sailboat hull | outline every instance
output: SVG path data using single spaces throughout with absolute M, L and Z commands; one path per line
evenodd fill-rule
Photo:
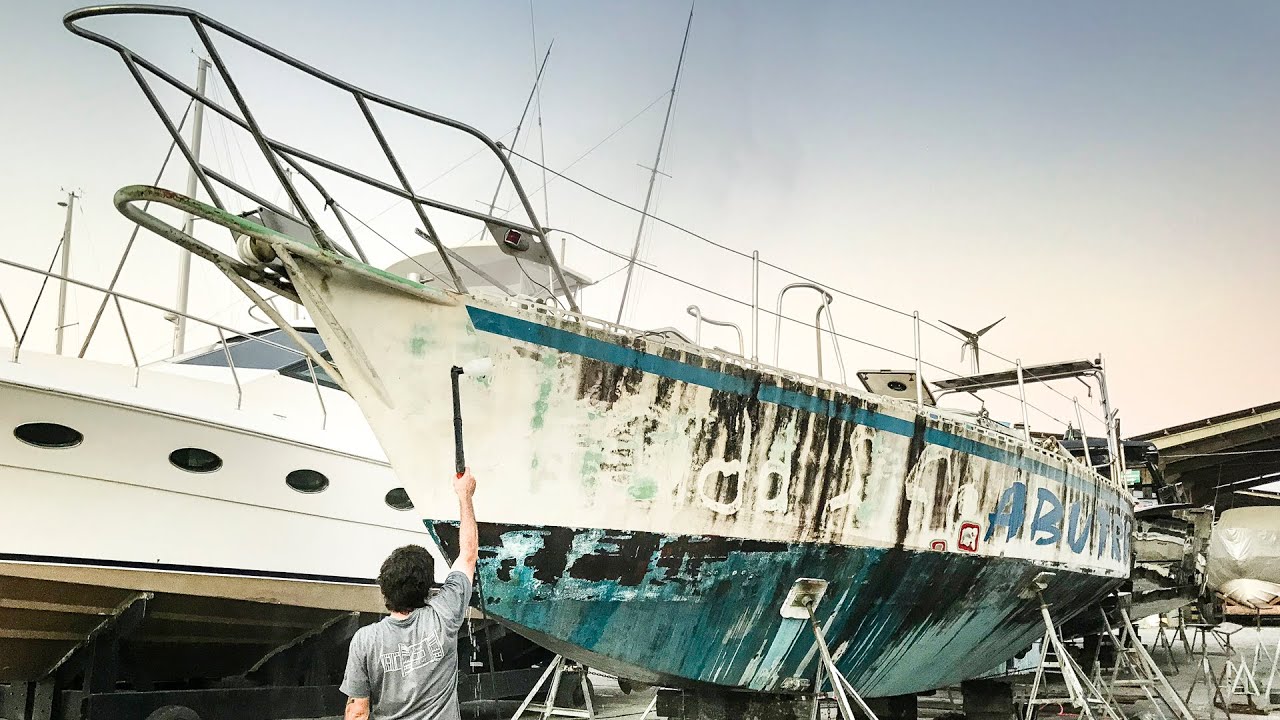
M 479 590 L 489 612 L 558 652 L 638 680 L 674 684 L 706 683 L 764 691 L 801 690 L 816 670 L 816 647 L 802 623 L 777 614 L 788 589 L 799 578 L 820 578 L 831 584 L 814 615 L 832 637 L 837 660 L 867 695 L 911 693 L 980 674 L 1021 651 L 1041 631 L 1038 601 L 1027 586 L 1040 572 L 1053 572 L 1045 598 L 1064 619 L 1128 577 L 1133 501 L 1123 488 L 1067 457 L 983 427 L 953 421 L 929 408 L 828 384 L 688 345 L 634 333 L 532 302 L 487 300 L 438 291 L 283 239 L 276 244 L 344 379 L 425 521 L 448 550 L 458 507 L 449 481 L 454 452 L 449 394 L 450 368 L 481 357 L 493 362 L 490 376 L 464 379 L 461 389 L 467 459 L 480 481 L 475 503 L 484 531 Z
M 818 614 L 840 669 L 865 696 L 902 695 L 949 685 L 990 670 L 1029 646 L 1045 632 L 1037 602 L 1029 602 L 1024 591 L 1044 567 L 1014 558 L 986 558 L 931 551 L 752 541 L 705 536 L 679 536 L 597 529 L 501 526 L 481 522 L 481 559 L 476 593 L 484 598 L 484 611 L 537 643 L 602 670 L 643 682 L 672 686 L 715 685 L 768 691 L 801 691 L 812 682 L 817 653 L 807 621 L 783 618 L 778 614 L 788 590 L 797 577 L 824 578 L 830 582 Z M 1085 607 L 1115 588 L 1118 579 L 1063 571 L 1051 578 L 1043 596 L 1056 609 Z M 456 548 L 456 523 L 431 523 L 447 556 Z

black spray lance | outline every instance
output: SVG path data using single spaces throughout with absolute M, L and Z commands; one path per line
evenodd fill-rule
M 479 377 L 487 375 L 492 370 L 492 361 L 488 358 L 480 358 L 465 363 L 461 366 L 453 366 L 450 373 L 451 377 L 455 442 L 455 468 L 457 476 L 461 477 L 466 469 L 463 440 L 463 429 L 459 388 L 459 377 L 464 374 Z
M 453 408 L 455 443 L 455 469 L 458 478 L 462 477 L 466 470 L 464 452 L 459 381 L 460 376 L 464 374 L 481 378 L 492 370 L 492 361 L 488 358 L 480 358 L 465 363 L 461 366 L 453 366 L 450 371 Z M 495 669 L 491 635 L 487 632 L 485 636 L 487 650 L 490 679 L 492 683 Z M 480 607 L 485 616 L 489 616 L 481 583 L 479 568 L 477 568 L 475 580 Z

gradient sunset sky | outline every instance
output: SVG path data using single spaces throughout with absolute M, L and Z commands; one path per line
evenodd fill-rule
M 1023 2 L 771 3 L 700 0 L 696 9 L 654 213 L 699 233 L 880 303 L 973 329 L 1008 316 L 985 340 L 991 350 L 1032 363 L 1105 355 L 1126 435 L 1280 399 L 1275 312 L 1280 295 L 1280 4 L 1260 2 L 1027 3 Z M 535 2 L 536 49 L 527 2 L 189 2 L 223 22 L 372 90 L 463 120 L 498 138 L 514 129 L 534 77 L 534 60 L 555 40 L 540 96 L 546 164 L 561 169 L 604 140 L 566 173 L 632 205 L 642 202 L 659 129 L 689 6 L 680 2 Z M 152 181 L 169 141 L 117 56 L 64 30 L 60 19 L 75 3 L 6 3 L 0 33 L 0 209 L 5 219 L 3 257 L 47 266 L 62 226 L 59 187 L 83 188 L 73 273 L 105 283 L 130 229 L 109 203 L 119 186 Z M 349 103 L 237 53 L 232 67 L 286 140 L 385 172 Z M 656 227 L 645 237 L 645 261 L 724 293 L 747 297 L 750 267 L 670 228 Z M 561 181 L 548 187 L 549 222 L 624 254 L 634 238 L 637 219 Z M 708 315 L 750 324 L 746 309 L 643 272 L 630 324 L 693 329 L 684 306 L 697 301 Z M 193 74 L 195 37 L 177 21 L 96 23 L 121 35 L 184 80 Z M 474 144 L 392 123 L 420 185 L 472 155 Z M 910 325 L 900 318 L 841 297 L 833 307 L 840 332 L 910 351 Z M 175 250 L 146 236 L 126 272 L 125 290 L 170 302 Z M 206 124 L 206 155 L 244 180 L 266 183 L 247 136 L 234 137 L 224 122 Z M 478 158 L 432 186 L 460 205 L 488 199 L 498 174 Z M 207 278 L 198 282 L 195 309 L 226 320 L 249 322 L 236 295 Z M 359 197 L 366 220 L 412 245 L 412 217 L 383 198 Z M 568 263 L 599 279 L 619 269 L 619 260 L 569 238 Z M 30 276 L 0 269 L 0 294 L 25 316 L 40 282 Z M 588 312 L 613 319 L 623 275 L 614 275 L 586 293 Z M 788 328 L 782 360 L 812 372 L 812 332 Z M 848 368 L 889 367 L 894 361 L 849 341 L 841 345 Z M 33 348 L 52 348 L 52 291 L 47 291 L 32 334 Z M 931 334 L 925 348 L 950 367 L 962 368 L 954 341 Z M 96 302 L 83 291 L 76 295 L 74 341 Z M 164 356 L 164 327 L 140 341 L 152 360 Z M 539 154 L 537 130 L 526 127 L 519 150 Z M 772 323 L 762 321 L 762 355 L 772 359 Z M 782 277 L 768 276 L 763 301 L 770 306 Z M 520 166 L 526 186 L 542 185 L 537 168 Z M 175 169 L 162 184 L 182 190 L 185 174 Z M 811 317 L 811 300 L 797 300 L 790 314 Z M 103 351 L 119 352 L 119 333 L 112 328 Z M 1061 391 L 1085 399 L 1084 387 L 1067 385 Z M 182 103 L 168 92 L 163 100 L 180 114 Z

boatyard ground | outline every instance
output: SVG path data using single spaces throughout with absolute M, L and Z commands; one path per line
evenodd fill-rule
M 1201 654 L 1198 646 L 1195 655 L 1189 655 L 1179 639 L 1174 642 L 1172 655 L 1161 646 L 1152 654 L 1174 688 L 1184 698 L 1192 690 L 1188 706 L 1196 719 L 1226 718 L 1222 709 L 1211 709 L 1212 688 L 1207 687 L 1202 680 L 1192 688 Z M 1244 658 L 1252 668 L 1256 652 L 1260 660 L 1260 667 L 1255 672 L 1264 691 L 1271 666 L 1270 655 L 1275 653 L 1280 640 L 1280 627 L 1246 627 L 1231 635 L 1231 644 L 1237 654 L 1231 656 L 1211 640 L 1207 657 L 1214 672 L 1220 675 L 1228 661 Z M 624 694 L 614 680 L 593 675 L 592 682 L 595 689 L 597 716 L 600 720 L 639 720 L 654 697 L 655 689 L 650 689 Z M 960 688 L 943 689 L 930 696 L 920 696 L 918 704 L 918 717 L 932 719 L 963 711 Z M 1161 718 L 1160 714 L 1144 699 L 1140 701 L 1121 701 L 1118 708 L 1125 718 Z M 1265 715 L 1250 714 L 1233 709 L 1231 718 L 1265 717 L 1280 718 L 1280 706 Z M 1040 712 L 1039 717 L 1075 717 L 1068 709 L 1061 715 L 1057 707 L 1047 707 Z M 1027 675 L 1016 684 L 1014 691 L 1024 698 L 1029 688 L 1031 677 Z M 1157 631 L 1147 628 L 1141 634 L 1149 649 L 1156 640 Z M 1277 667 L 1273 701 L 1280 701 L 1280 667 Z M 479 716 L 510 718 L 513 707 L 499 715 L 489 714 Z M 525 718 L 539 718 L 539 713 L 527 712 Z M 821 717 L 839 718 L 834 710 Z M 1123 697 L 1132 698 L 1137 692 L 1130 689 Z M 1243 702 L 1243 698 L 1237 697 L 1235 702 Z M 1172 638 L 1172 631 L 1165 631 Z M 325 720 L 341 720 L 336 717 Z

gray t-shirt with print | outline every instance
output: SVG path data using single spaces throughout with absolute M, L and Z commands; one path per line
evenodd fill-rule
M 460 716 L 457 694 L 458 667 L 457 636 L 466 615 L 472 587 L 471 579 L 461 572 L 451 570 L 439 591 L 423 606 L 404 619 L 389 617 L 357 631 L 350 645 L 347 666 L 340 690 L 349 697 L 371 699 L 371 720 L 458 720 Z

